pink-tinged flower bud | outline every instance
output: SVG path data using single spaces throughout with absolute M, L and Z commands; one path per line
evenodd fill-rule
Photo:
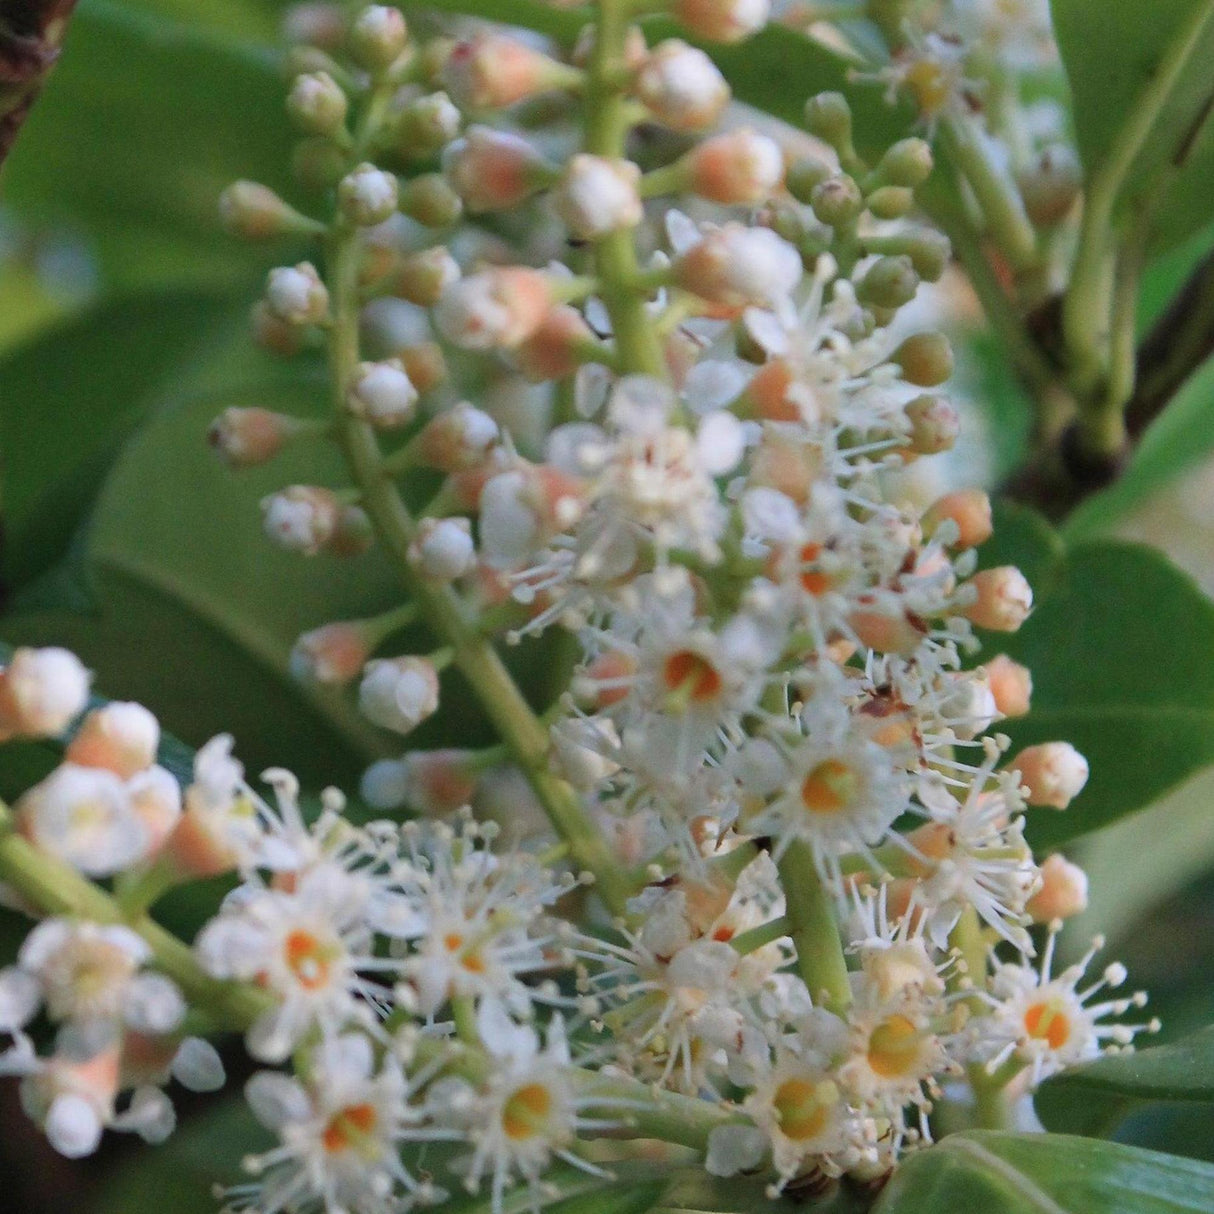
M 458 105 L 473 112 L 504 108 L 544 91 L 569 86 L 578 79 L 579 74 L 520 41 L 502 34 L 486 33 L 457 44 L 448 57 L 442 73 L 442 83 Z
M 696 38 L 718 42 L 735 42 L 747 38 L 765 25 L 771 14 L 770 0 L 675 0 L 674 14 Z
M 383 760 L 371 765 L 364 774 L 360 787 L 361 796 L 373 808 L 384 811 L 407 807 L 422 815 L 433 817 L 453 813 L 469 804 L 479 781 L 479 774 L 470 762 L 470 753 L 462 749 L 411 752 L 399 760 Z
M 230 407 L 222 412 L 211 424 L 207 433 L 208 441 L 222 459 L 232 468 L 244 468 L 263 464 L 275 457 L 299 427 L 293 418 L 258 407 L 246 408 Z
M 984 667 L 995 703 L 1001 715 L 1009 718 L 1022 716 L 1029 713 L 1032 689 L 1032 676 L 1028 668 L 1001 654 L 986 663 Z
M 1022 573 L 1013 566 L 1002 566 L 977 572 L 968 583 L 976 593 L 977 599 L 962 611 L 963 615 L 977 626 L 991 630 L 1012 632 L 1018 630 L 1030 613 L 1033 602 L 1032 590 Z
M 359 709 L 372 723 L 401 734 L 408 734 L 437 710 L 439 697 L 439 679 L 433 664 L 423 657 L 405 656 L 391 659 L 377 659 L 367 663 L 359 689 Z
M 904 409 L 910 426 L 909 439 L 909 450 L 917 455 L 931 455 L 950 450 L 955 443 L 960 431 L 960 419 L 957 409 L 946 397 L 934 394 L 923 394 L 908 403 Z
M 585 240 L 594 240 L 614 232 L 634 227 L 642 221 L 643 209 L 638 190 L 640 169 L 630 161 L 607 158 L 583 153 L 574 156 L 570 161 L 564 177 L 554 193 L 553 199 L 556 212 L 574 237 Z
M 20 1084 L 20 1097 L 23 1111 L 41 1127 L 52 1147 L 65 1158 L 80 1159 L 92 1154 L 98 1149 L 104 1128 L 112 1120 L 119 1087 L 120 1052 L 115 1043 L 84 1061 L 57 1055 L 25 1077 Z
M 416 437 L 415 446 L 419 462 L 438 470 L 450 473 L 480 465 L 498 439 L 499 431 L 497 423 L 490 415 L 466 402 L 462 402 L 433 418 Z
M 322 0 L 293 4 L 283 13 L 282 30 L 285 41 L 294 44 L 307 44 L 329 50 L 339 48 L 346 34 L 346 16 L 341 6 Z
M 392 64 L 405 49 L 407 38 L 407 27 L 403 16 L 398 9 L 381 5 L 372 5 L 362 10 L 355 19 L 349 31 L 348 43 L 351 54 L 360 66 L 372 71 L 382 70 Z
M 331 541 L 337 529 L 341 506 L 332 492 L 320 487 L 295 485 L 262 499 L 263 528 L 267 536 L 283 548 L 310 556 L 315 555 Z
M 1053 854 L 1040 867 L 1041 887 L 1028 901 L 1026 909 L 1035 922 L 1043 923 L 1070 918 L 1084 911 L 1088 905 L 1088 878 L 1083 869 L 1068 860 L 1060 854 Z
M 393 215 L 397 208 L 399 193 L 397 180 L 394 174 L 382 170 L 370 163 L 361 163 L 338 183 L 338 204 L 344 218 L 353 225 L 363 227 L 375 226 L 385 221 Z
M 146 843 L 142 858 L 157 855 L 179 823 L 182 812 L 181 788 L 172 774 L 162 767 L 154 765 L 137 773 L 128 780 L 127 787 L 132 806 L 146 833 Z
M 283 320 L 273 313 L 265 299 L 255 302 L 250 313 L 250 326 L 254 342 L 267 352 L 280 357 L 291 357 L 301 352 L 305 344 L 305 333 L 298 327 Z
M 538 151 L 525 139 L 517 135 L 475 124 L 469 128 L 464 137 L 449 145 L 442 155 L 442 169 L 470 213 L 483 213 L 513 208 L 552 181 L 552 171 Z
M 689 153 L 685 162 L 690 174 L 690 188 L 702 197 L 727 205 L 753 204 L 767 200 L 781 187 L 784 174 L 784 159 L 779 144 L 749 127 L 709 137 Z
M 774 358 L 763 365 L 753 377 L 746 389 L 745 396 L 759 418 L 769 421 L 788 422 L 802 421 L 802 414 L 790 392 L 796 382 L 794 370 L 786 359 Z
M 418 393 L 399 359 L 361 363 L 348 393 L 347 401 L 350 411 L 380 429 L 395 429 L 407 424 L 414 416 L 418 399 Z
M 926 534 L 932 534 L 942 522 L 951 521 L 957 528 L 956 545 L 965 548 L 977 547 L 989 539 L 993 531 L 990 499 L 986 493 L 978 489 L 964 489 L 947 494 L 932 504 L 923 516 L 921 522 Z
M 1088 779 L 1089 769 L 1087 761 L 1069 742 L 1051 742 L 1028 747 L 1021 751 L 1008 767 L 1018 772 L 1029 805 L 1063 810 L 1081 792 Z
M 436 342 L 428 341 L 398 348 L 397 357 L 419 394 L 427 392 L 446 380 L 447 376 L 447 364 L 441 348 Z
M 287 99 L 288 112 L 299 128 L 307 135 L 332 136 L 344 127 L 348 106 L 347 95 L 326 71 L 304 73 L 296 78 Z
M 920 646 L 925 634 L 924 628 L 907 617 L 905 613 L 896 614 L 884 611 L 861 609 L 852 612 L 848 618 L 848 623 L 860 644 L 881 653 L 911 654 Z
M 480 498 L 480 540 L 482 556 L 487 565 L 497 568 L 516 568 L 543 543 L 575 524 L 585 510 L 586 500 L 585 487 L 581 481 L 547 465 L 535 465 L 509 469 L 487 480 Z
M 293 267 L 277 267 L 268 273 L 266 289 L 266 302 L 271 312 L 281 320 L 293 325 L 317 324 L 327 317 L 329 305 L 328 291 L 312 263 L 303 262 Z
M 549 278 L 539 271 L 522 267 L 490 268 L 454 283 L 444 291 L 435 311 L 435 321 L 441 334 L 455 344 L 467 349 L 481 350 L 516 347 L 539 328 L 553 303 Z
M 370 646 L 366 630 L 360 622 L 348 622 L 342 621 L 329 624 L 303 634 L 297 640 L 290 654 L 289 667 L 292 676 L 304 683 L 344 684 L 353 680 L 362 670 L 370 655 Z
M 419 525 L 417 534 L 410 546 L 408 555 L 413 566 L 423 577 L 436 582 L 449 582 L 470 572 L 476 564 L 476 554 L 469 521 L 464 518 L 425 518 Z
M 585 347 L 596 343 L 595 335 L 581 313 L 571 305 L 559 305 L 550 311 L 536 331 L 515 350 L 515 361 L 519 369 L 527 378 L 537 382 L 562 379 L 574 373 L 584 360 L 578 355 Z
M 326 551 L 333 556 L 346 558 L 359 556 L 369 550 L 374 542 L 374 531 L 368 515 L 359 505 L 344 505 L 339 511 L 334 530 L 325 547 Z
M 771 306 L 789 297 L 802 276 L 802 263 L 798 250 L 771 230 L 731 223 L 705 233 L 701 239 L 680 255 L 674 264 L 675 280 L 685 289 L 711 302 L 738 309 L 752 305 Z
M 226 230 L 233 234 L 249 240 L 264 240 L 299 231 L 311 223 L 287 204 L 271 188 L 255 182 L 240 180 L 227 187 L 219 197 L 219 212 L 221 221 Z
M 437 303 L 443 291 L 452 284 L 460 279 L 461 273 L 458 264 L 445 247 L 437 246 L 408 256 L 400 263 L 395 282 L 393 293 L 403 299 L 422 307 L 431 307 Z
M 154 763 L 160 738 L 160 728 L 155 716 L 143 706 L 132 702 L 112 702 L 88 713 L 66 750 L 65 760 L 83 767 L 105 768 L 126 780 Z
M 0 742 L 15 737 L 37 738 L 58 736 L 87 705 L 91 675 L 75 655 L 63 648 L 20 648 L 14 651 L 9 665 L 0 670 Z
M 635 94 L 646 105 L 657 122 L 674 130 L 695 131 L 711 126 L 717 121 L 730 99 L 729 85 L 705 52 L 673 39 L 660 43 L 649 55 L 638 71 L 634 86 Z

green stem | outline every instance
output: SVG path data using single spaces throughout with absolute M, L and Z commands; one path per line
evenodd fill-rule
M 829 895 L 818 873 L 812 848 L 802 840 L 789 845 L 778 867 L 787 907 L 786 915 L 797 952 L 798 969 L 813 999 L 837 1014 L 843 1014 L 851 1002 L 851 990 L 837 922 Z
M 739 954 L 745 956 L 777 940 L 790 934 L 791 926 L 788 916 L 779 916 L 777 918 L 741 933 L 731 939 L 730 944 Z

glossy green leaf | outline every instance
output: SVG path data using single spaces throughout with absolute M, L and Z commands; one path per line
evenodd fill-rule
M 1180 1157 L 1067 1135 L 1033 1135 L 969 1132 L 947 1137 L 933 1147 L 911 1157 L 898 1169 L 873 1208 L 872 1214 L 1056 1214 L 1205 1214 L 1214 1207 L 1214 1166 Z

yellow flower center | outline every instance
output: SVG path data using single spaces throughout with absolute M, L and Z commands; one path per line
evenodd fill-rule
M 894 1015 L 881 1022 L 870 1034 L 867 1055 L 869 1065 L 876 1074 L 884 1078 L 901 1078 L 913 1072 L 919 1064 L 922 1036 L 911 1019 L 901 1015 Z
M 815 766 L 806 777 L 801 787 L 801 797 L 806 809 L 815 814 L 834 814 L 848 807 L 859 793 L 860 779 L 857 773 L 845 763 L 836 759 L 827 759 Z
M 950 84 L 948 74 L 940 63 L 931 59 L 921 59 L 914 63 L 907 71 L 905 78 L 906 84 L 913 94 L 921 112 L 929 117 L 941 113 L 949 98 Z
M 502 1127 L 507 1137 L 515 1141 L 521 1141 L 541 1134 L 548 1123 L 553 1107 L 552 1095 L 547 1087 L 538 1083 L 531 1083 L 516 1089 L 505 1102 L 501 1114 Z
M 1024 1017 L 1025 1028 L 1030 1038 L 1047 1042 L 1050 1048 L 1056 1050 L 1061 1048 L 1070 1037 L 1071 1027 L 1069 1020 L 1058 1000 L 1047 1000 L 1031 1005 L 1026 1011 Z
M 794 1078 L 785 1081 L 777 1088 L 772 1102 L 781 1133 L 792 1141 L 803 1142 L 817 1138 L 826 1127 L 833 1107 L 839 1098 L 835 1084 L 828 1081 L 817 1082 L 804 1078 Z

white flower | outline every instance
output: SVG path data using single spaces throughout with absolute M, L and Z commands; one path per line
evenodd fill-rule
M 0 743 L 14 736 L 35 737 L 53 737 L 61 733 L 86 706 L 91 676 L 77 658 L 66 649 L 52 648 L 20 648 L 14 651 L 9 666 L 0 669 Z
M 635 227 L 644 216 L 638 189 L 640 168 L 629 161 L 608 159 L 587 154 L 577 154 L 570 160 L 565 176 L 554 194 L 554 204 L 558 214 L 574 236 L 586 240 L 594 240 L 615 231 Z
M 433 664 L 425 658 L 406 656 L 397 658 L 373 660 L 367 663 L 359 689 L 359 709 L 374 724 L 401 734 L 409 733 L 438 708 L 439 680 Z
M 413 418 L 419 394 L 398 358 L 381 362 L 361 363 L 348 397 L 351 411 L 364 418 L 379 428 L 390 429 L 405 425 Z
M 422 575 L 435 581 L 448 582 L 463 576 L 475 567 L 476 552 L 469 521 L 463 518 L 450 518 L 438 519 L 428 518 L 422 520 L 409 550 L 410 560 Z
M 385 221 L 396 212 L 398 197 L 398 184 L 394 174 L 381 170 L 369 163 L 362 163 L 341 180 L 338 185 L 338 200 L 343 214 L 348 221 L 359 226 L 373 226 Z

